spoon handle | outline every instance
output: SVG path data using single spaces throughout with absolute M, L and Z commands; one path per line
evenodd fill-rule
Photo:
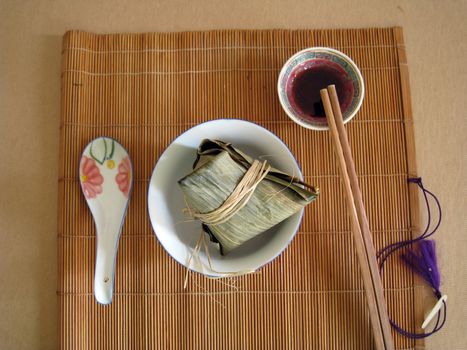
M 96 262 L 95 269 L 94 292 L 97 301 L 102 304 L 108 304 L 112 302 L 113 287 L 114 271 L 119 237 L 121 229 L 121 220 L 107 220 L 101 224 L 96 223 L 97 233 Z

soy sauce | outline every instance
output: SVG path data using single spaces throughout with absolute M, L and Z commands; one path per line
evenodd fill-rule
M 352 84 L 344 71 L 324 60 L 325 63 L 319 63 L 301 70 L 296 73 L 291 90 L 292 98 L 296 108 L 304 115 L 310 117 L 324 118 L 325 114 L 320 95 L 320 90 L 332 84 L 336 86 L 337 93 L 339 97 L 341 108 L 343 113 L 348 106 L 352 96 L 353 88 Z

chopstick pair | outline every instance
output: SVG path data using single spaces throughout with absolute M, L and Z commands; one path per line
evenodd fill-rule
M 335 153 L 338 158 L 341 176 L 345 189 L 348 209 L 350 214 L 355 245 L 365 288 L 376 349 L 381 350 L 393 350 L 394 346 L 389 319 L 373 243 L 371 238 L 368 220 L 365 210 L 348 139 L 343 120 L 335 85 L 331 85 L 320 91 L 326 116 L 332 137 Z

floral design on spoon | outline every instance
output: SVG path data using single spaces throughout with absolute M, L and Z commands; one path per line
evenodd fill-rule
M 128 157 L 124 157 L 126 158 L 123 158 L 118 167 L 118 173 L 115 178 L 120 190 L 121 190 L 126 197 L 128 197 L 129 192 L 131 185 L 131 165 L 130 161 Z
M 80 178 L 83 191 L 86 198 L 90 199 L 95 198 L 98 194 L 102 193 L 102 186 L 104 179 L 101 173 L 94 160 L 84 155 L 81 160 L 80 167 Z

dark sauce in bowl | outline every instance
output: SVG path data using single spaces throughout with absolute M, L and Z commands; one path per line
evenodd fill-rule
M 315 59 L 304 63 L 297 67 L 291 74 L 287 86 L 287 94 L 292 107 L 303 119 L 317 120 L 319 119 L 325 122 L 325 115 L 323 106 L 320 95 L 320 90 L 332 84 L 335 84 L 343 115 L 350 105 L 352 101 L 354 90 L 352 80 L 343 68 L 334 62 L 322 59 Z

